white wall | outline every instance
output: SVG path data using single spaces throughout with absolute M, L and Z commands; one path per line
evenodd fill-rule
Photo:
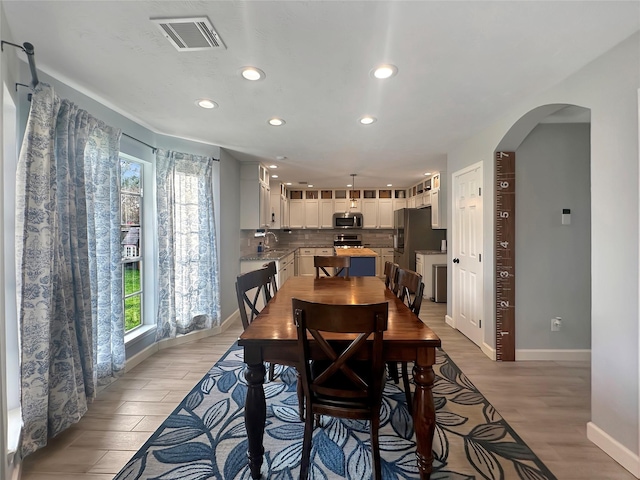
M 515 250 L 516 280 L 516 349 L 579 349 L 591 349 L 591 284 L 590 139 L 590 123 L 576 124 L 540 124 L 533 130 L 516 151 L 516 246 Z M 561 215 L 563 208 L 571 209 L 571 225 L 562 225 Z M 551 332 L 551 319 L 558 316 L 562 318 L 562 329 L 557 332 Z
M 638 106 L 637 91 L 640 86 L 640 34 L 636 33 L 626 40 L 549 91 L 527 100 L 490 125 L 482 132 L 451 149 L 448 155 L 448 173 L 481 160 L 484 161 L 485 205 L 493 205 L 495 195 L 493 182 L 494 168 L 493 155 L 502 138 L 523 115 L 542 104 L 572 104 L 591 109 L 591 209 L 592 269 L 592 423 L 609 438 L 610 444 L 597 443 L 619 461 L 619 450 L 627 449 L 637 463 L 639 422 L 638 290 L 639 252 L 638 229 L 639 222 L 638 155 Z M 485 239 L 484 294 L 485 342 L 495 347 L 494 272 L 494 210 L 486 207 L 484 217 Z M 611 246 L 611 233 L 615 231 L 615 248 Z M 611 446 L 618 441 L 619 447 Z

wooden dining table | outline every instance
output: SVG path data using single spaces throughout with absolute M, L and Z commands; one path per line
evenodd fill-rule
M 298 364 L 297 331 L 293 320 L 292 299 L 297 298 L 312 302 L 336 304 L 364 304 L 388 302 L 388 329 L 384 332 L 384 361 L 415 362 L 413 373 L 415 385 L 412 413 L 416 438 L 416 459 L 421 479 L 430 479 L 433 461 L 432 445 L 435 428 L 435 413 L 432 389 L 435 377 L 433 368 L 436 358 L 436 347 L 442 345 L 439 337 L 410 311 L 408 307 L 387 288 L 382 280 L 376 277 L 337 277 L 316 279 L 312 277 L 291 277 L 280 289 L 239 338 L 238 344 L 244 348 L 245 376 L 248 387 L 245 404 L 245 422 L 248 440 L 248 456 L 252 479 L 260 479 L 264 453 L 263 440 L 266 416 L 266 402 L 263 387 L 265 376 L 265 361 L 294 366 Z M 323 355 L 318 348 L 316 355 Z M 341 340 L 337 334 L 335 341 Z

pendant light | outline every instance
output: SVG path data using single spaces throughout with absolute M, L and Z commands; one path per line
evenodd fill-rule
M 357 203 L 357 199 L 353 196 L 355 193 L 349 196 L 351 197 L 350 204 L 350 209 L 356 209 L 358 205 Z M 351 178 L 352 176 L 352 181 L 351 185 L 352 191 L 355 191 L 355 178 L 356 174 L 350 174 Z

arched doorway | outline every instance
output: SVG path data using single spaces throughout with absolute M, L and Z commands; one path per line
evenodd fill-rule
M 590 200 L 590 110 L 575 105 L 553 104 L 533 109 L 518 120 L 499 143 L 495 152 L 513 152 L 515 156 L 514 188 L 515 206 L 509 223 L 500 222 L 497 216 L 506 214 L 496 209 L 495 237 L 496 242 L 496 357 L 508 360 L 548 360 L 585 358 L 590 348 L 591 283 Z M 507 289 L 498 288 L 501 267 L 499 249 L 509 249 L 503 254 L 516 260 L 510 275 Z M 513 229 L 508 246 L 500 245 L 506 228 Z M 500 201 L 500 183 L 496 177 L 496 201 Z M 497 342 L 505 337 L 513 340 L 509 342 Z

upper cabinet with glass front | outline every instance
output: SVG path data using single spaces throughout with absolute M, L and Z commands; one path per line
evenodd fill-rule
M 241 229 L 256 229 L 269 227 L 271 223 L 269 172 L 265 166 L 259 163 L 243 163 L 241 166 L 240 192 L 241 200 L 240 212 L 241 218 Z

